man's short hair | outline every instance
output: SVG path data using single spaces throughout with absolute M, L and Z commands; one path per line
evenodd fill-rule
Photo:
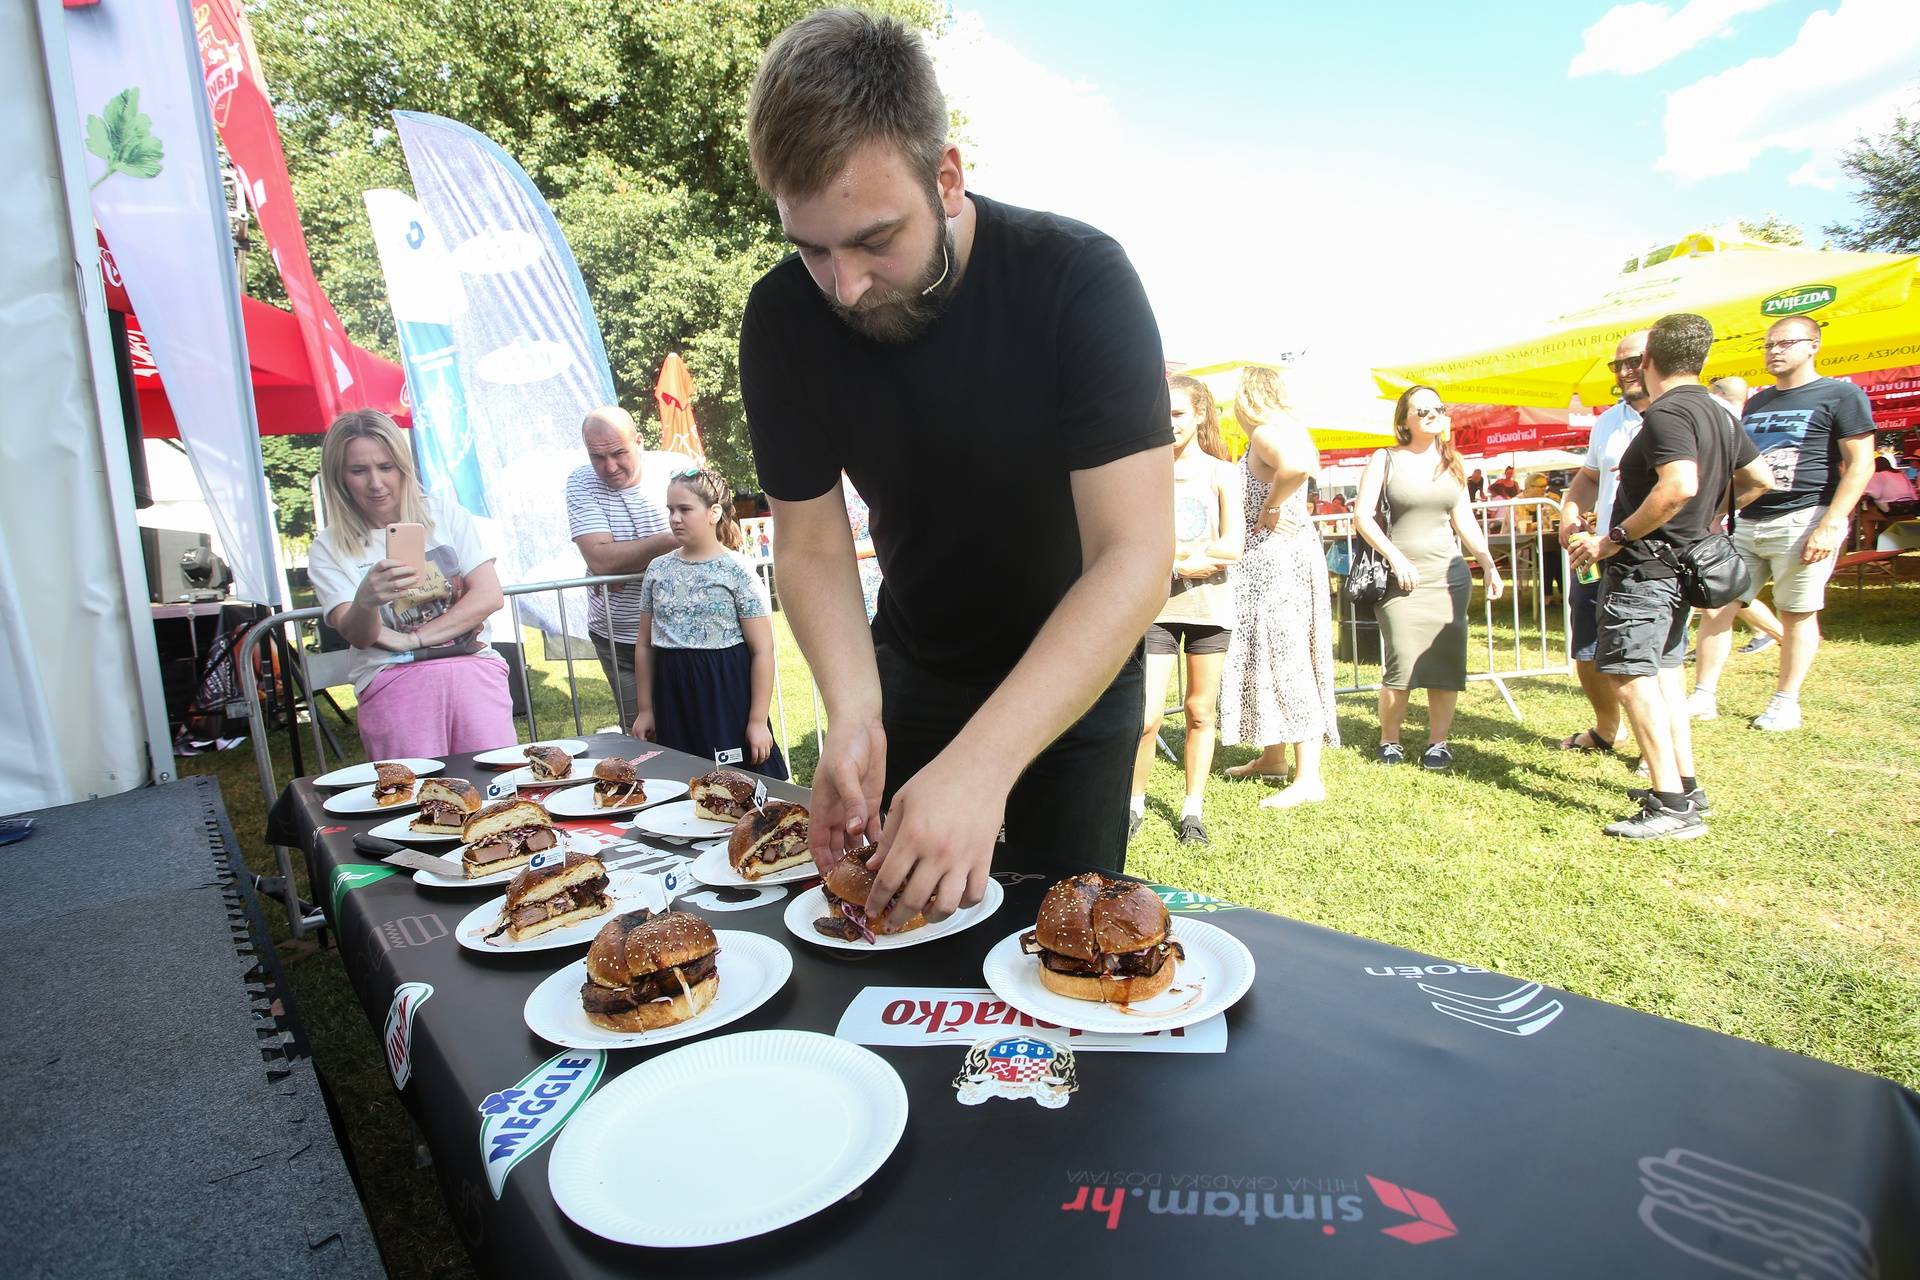
M 844 8 L 818 10 L 788 27 L 765 53 L 756 77 L 747 113 L 750 154 L 759 186 L 775 196 L 803 199 L 817 194 L 843 169 L 854 151 L 873 141 L 899 147 L 910 169 L 932 189 L 950 128 L 947 107 L 930 59 L 916 31 L 897 19 Z
M 1714 339 L 1712 327 L 1704 317 L 1691 313 L 1677 313 L 1662 317 L 1649 330 L 1644 357 L 1660 372 L 1668 376 L 1689 374 L 1698 375 L 1703 369 Z
M 1806 315 L 1786 316 L 1776 321 L 1769 327 L 1768 334 L 1772 334 L 1786 326 L 1799 327 L 1803 332 L 1797 336 L 1809 337 L 1818 340 L 1822 335 L 1820 323 Z

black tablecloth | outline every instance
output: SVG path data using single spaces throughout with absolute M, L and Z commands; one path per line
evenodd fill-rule
M 1011 1265 L 1025 1272 L 1341 1276 L 1904 1276 L 1920 1271 L 1920 1097 L 1887 1081 L 1725 1036 L 1248 909 L 1173 898 L 1178 918 L 1201 918 L 1244 941 L 1259 965 L 1253 989 L 1229 1014 L 1225 1054 L 1078 1053 L 1078 1092 L 1059 1110 L 1016 1099 L 960 1106 L 954 1086 L 964 1046 L 878 1048 L 905 1081 L 911 1108 L 904 1139 L 861 1193 L 810 1219 L 758 1239 L 700 1250 L 657 1251 L 607 1244 L 559 1213 L 546 1184 L 549 1145 L 520 1163 L 496 1201 L 481 1166 L 479 1105 L 556 1054 L 522 1024 L 522 1003 L 541 978 L 577 958 L 578 949 L 518 957 L 477 956 L 455 944 L 453 926 L 495 890 L 430 891 L 401 874 L 331 894 L 336 870 L 371 867 L 350 840 L 373 823 L 324 816 L 314 787 L 300 780 L 275 805 L 273 838 L 307 848 L 317 890 L 328 897 L 348 970 L 377 1030 L 401 982 L 433 984 L 413 1023 L 413 1077 L 403 1093 L 429 1138 L 451 1212 L 482 1270 L 492 1274 L 851 1275 L 870 1269 L 978 1276 Z M 781 939 L 793 955 L 793 978 L 771 1001 L 726 1032 L 792 1027 L 829 1033 L 865 987 L 978 987 L 988 947 L 1032 919 L 1044 882 L 1002 874 L 1007 902 L 989 922 L 925 946 L 850 959 L 787 934 L 778 903 L 707 918 Z M 641 766 L 647 777 L 691 777 L 702 763 L 670 752 Z M 611 1051 L 607 1078 L 657 1052 Z M 642 748 L 610 737 L 594 740 L 592 755 Z M 713 1187 L 714 1196 L 751 1202 L 753 1186 Z M 697 1151 L 660 1153 L 699 1176 Z M 454 760 L 450 771 L 484 784 L 488 771 Z M 782 1106 L 776 1092 L 741 1105 Z
M 5 911 L 0 917 L 0 1134 L 0 1272 L 10 1276 L 129 1276 L 371 1277 L 383 1275 L 374 1241 L 331 1128 L 317 1076 L 296 1034 L 291 997 L 280 981 L 215 781 L 203 777 L 40 811 L 31 837 L 0 849 Z

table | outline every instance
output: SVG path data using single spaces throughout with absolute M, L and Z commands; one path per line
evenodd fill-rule
M 379 1277 L 385 1272 L 329 1121 L 327 1108 L 214 780 L 202 777 L 37 812 L 31 837 L 0 849 L 8 910 L 0 918 L 0 962 L 10 978 L 0 989 L 0 1232 L 7 1240 L 4 1270 L 11 1276 L 132 1276 Z
M 451 1213 L 482 1272 L 499 1275 L 854 1275 L 873 1268 L 924 1275 L 1061 1274 L 1086 1265 L 1132 1274 L 1342 1276 L 1897 1276 L 1920 1268 L 1920 1096 L 1879 1078 L 1506 977 L 1228 904 L 1173 894 L 1174 919 L 1203 918 L 1243 940 L 1260 967 L 1253 989 L 1229 1014 L 1225 1054 L 1078 1053 L 1079 1090 L 1057 1111 L 1015 1099 L 960 1106 L 954 1086 L 964 1046 L 877 1048 L 904 1080 L 912 1106 L 902 1142 L 861 1193 L 806 1221 L 754 1240 L 689 1252 L 614 1246 L 576 1227 L 555 1208 L 546 1183 L 548 1147 L 521 1161 L 495 1200 L 481 1162 L 479 1105 L 557 1053 L 525 1029 L 520 1007 L 534 985 L 580 952 L 485 958 L 459 948 L 450 930 L 492 890 L 428 892 L 403 873 L 330 893 L 337 880 L 377 865 L 353 851 L 350 836 L 371 824 L 321 814 L 318 793 L 302 779 L 274 807 L 271 839 L 304 847 L 363 1007 L 379 1029 L 402 982 L 434 986 L 412 1021 L 412 1079 L 402 1093 L 427 1135 Z M 764 932 L 789 946 L 794 975 L 777 997 L 726 1032 L 785 1027 L 830 1032 L 865 987 L 979 988 L 982 957 L 994 942 L 1031 922 L 1045 882 L 1003 873 L 1007 902 L 990 922 L 926 946 L 858 958 L 801 943 L 784 930 L 779 903 L 721 915 L 694 904 L 716 927 Z M 703 762 L 669 752 L 640 766 L 648 777 L 692 777 Z M 606 1079 L 656 1052 L 612 1051 Z M 601 736 L 589 755 L 641 749 L 629 740 Z M 951 1002 L 943 1012 L 916 1005 L 912 1017 L 963 1018 Z M 482 782 L 487 773 L 456 759 L 449 771 Z M 698 1152 L 667 1152 L 697 1176 Z M 752 1187 L 715 1188 L 715 1195 L 752 1196 Z M 1802 1271 L 1765 1269 L 1798 1257 Z

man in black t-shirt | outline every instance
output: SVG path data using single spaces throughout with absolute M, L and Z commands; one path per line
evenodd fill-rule
M 758 471 L 774 512 L 780 598 L 827 703 L 829 730 L 814 780 L 811 845 L 823 868 L 866 836 L 879 842 L 874 906 L 937 919 L 983 896 L 999 831 L 1030 860 L 1118 868 L 1124 858 L 1130 761 L 1143 695 L 1133 650 L 1165 598 L 1172 555 L 1171 425 L 1158 331 L 1137 277 L 1117 243 L 1089 226 L 969 195 L 932 65 L 916 36 L 895 20 L 829 9 L 798 21 L 766 53 L 749 104 L 749 139 L 756 171 L 797 251 L 755 284 L 742 325 L 739 364 Z M 869 633 L 839 483 L 844 470 L 864 499 L 884 581 Z
M 1734 540 L 1751 576 L 1748 604 L 1770 579 L 1783 630 L 1776 692 L 1752 727 L 1782 732 L 1800 727 L 1799 692 L 1820 644 L 1819 613 L 1824 606 L 1826 586 L 1846 538 L 1849 520 L 1873 472 L 1874 423 L 1866 394 L 1850 381 L 1822 376 L 1814 365 L 1821 339 L 1820 326 L 1808 316 L 1792 316 L 1777 321 L 1768 331 L 1764 354 L 1775 385 L 1760 391 L 1745 405 L 1744 426 L 1772 473 L 1773 489 L 1755 501 L 1736 526 Z M 1696 715 L 1712 714 L 1717 673 L 1726 659 L 1736 604 L 1704 614 L 1700 631 L 1700 679 L 1695 696 Z
M 1614 682 L 1649 768 L 1650 787 L 1628 792 L 1640 805 L 1639 811 L 1604 828 L 1608 834 L 1628 838 L 1689 838 L 1706 834 L 1707 799 L 1696 778 L 1682 669 L 1689 612 L 1673 567 L 1681 555 L 1718 530 L 1732 486 L 1735 505 L 1743 505 L 1768 488 L 1769 478 L 1756 449 L 1698 381 L 1714 337 L 1705 318 L 1685 313 L 1664 317 L 1649 330 L 1642 366 L 1650 402 L 1637 434 L 1621 457 L 1611 530 L 1579 535 L 1568 547 L 1575 566 L 1605 561 L 1594 665 Z

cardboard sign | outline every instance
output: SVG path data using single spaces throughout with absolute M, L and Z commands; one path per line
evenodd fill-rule
M 1019 1012 L 984 988 L 868 987 L 858 993 L 841 1017 L 834 1033 L 837 1038 L 873 1046 L 910 1046 L 973 1045 L 985 1037 L 1036 1030 L 1055 1033 L 1047 1038 L 1069 1044 L 1075 1052 L 1096 1051 L 1175 1053 L 1224 1053 L 1228 1039 L 1224 1013 L 1197 1024 L 1169 1031 L 1134 1034 L 1093 1033 L 1049 1023 Z

